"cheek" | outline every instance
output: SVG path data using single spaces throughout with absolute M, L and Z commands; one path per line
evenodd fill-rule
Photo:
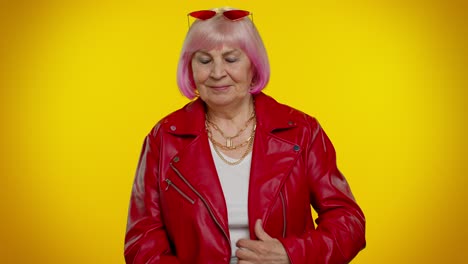
M 238 72 L 244 77 L 242 78 L 248 82 L 252 80 L 253 74 L 253 69 L 251 64 L 249 62 L 248 64 L 244 64 L 239 70 Z
M 192 73 L 194 81 L 197 82 L 203 81 L 207 79 L 209 75 L 209 73 L 207 70 L 200 67 L 192 66 Z
M 236 73 L 238 74 L 236 74 L 239 81 L 250 82 L 252 79 L 253 75 L 253 71 L 249 68 L 241 68 L 243 69 L 239 69 Z

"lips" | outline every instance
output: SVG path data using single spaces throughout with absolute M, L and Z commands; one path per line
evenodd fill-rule
M 209 88 L 217 90 L 224 90 L 229 88 L 231 86 L 229 85 L 217 85 L 213 86 L 208 86 Z

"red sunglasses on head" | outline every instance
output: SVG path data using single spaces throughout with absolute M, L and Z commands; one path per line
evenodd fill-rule
M 222 12 L 223 16 L 232 21 L 235 21 L 243 18 L 251 14 L 250 13 L 249 11 L 241 10 L 228 10 Z M 188 15 L 201 20 L 207 20 L 213 17 L 217 14 L 217 12 L 213 10 L 198 10 L 200 11 L 195 11 L 188 14 Z
M 228 19 L 232 21 L 236 21 L 241 19 L 247 16 L 252 15 L 249 11 L 241 10 L 227 10 L 222 12 L 223 16 Z M 207 20 L 212 18 L 219 12 L 217 12 L 213 10 L 198 10 L 200 11 L 195 11 L 188 14 L 188 16 L 190 16 L 197 19 L 203 20 Z M 189 22 L 189 26 L 190 28 L 190 24 Z

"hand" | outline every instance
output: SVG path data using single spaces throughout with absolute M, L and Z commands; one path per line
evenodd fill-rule
M 274 239 L 266 233 L 262 227 L 262 222 L 259 218 L 255 224 L 254 231 L 259 240 L 240 239 L 236 244 L 239 248 L 236 252 L 236 256 L 238 257 L 238 264 L 290 264 L 286 251 L 281 243 L 278 239 Z

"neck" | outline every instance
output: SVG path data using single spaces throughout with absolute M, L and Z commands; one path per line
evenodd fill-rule
M 207 105 L 207 115 L 213 123 L 221 124 L 232 123 L 236 124 L 244 122 L 249 119 L 254 109 L 253 101 L 253 97 L 250 96 L 238 104 L 234 105 L 226 106 L 213 106 Z

